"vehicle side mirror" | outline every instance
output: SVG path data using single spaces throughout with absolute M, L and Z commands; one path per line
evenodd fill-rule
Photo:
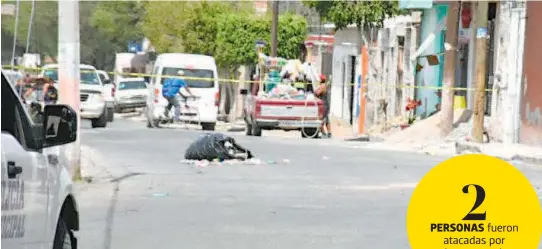
M 43 134 L 43 148 L 66 144 L 73 142 L 77 139 L 77 114 L 70 106 L 66 105 L 46 105 L 44 111 Z
M 112 84 L 111 80 L 107 79 L 105 80 L 104 80 L 103 84 Z
M 243 95 L 247 95 L 248 93 L 248 89 L 240 89 L 240 94 Z

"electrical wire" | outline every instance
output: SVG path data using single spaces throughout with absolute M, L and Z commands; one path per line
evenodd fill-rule
M 32 0 L 31 14 L 30 16 L 28 28 L 27 37 L 26 41 L 25 54 L 28 53 L 29 49 L 31 33 L 32 31 L 32 27 L 34 18 L 35 10 L 35 0 Z
M 15 24 L 13 38 L 13 45 L 12 50 L 11 65 L 13 69 L 15 62 L 15 56 L 17 39 L 18 31 L 19 18 L 20 0 L 17 0 L 16 5 L 16 9 Z

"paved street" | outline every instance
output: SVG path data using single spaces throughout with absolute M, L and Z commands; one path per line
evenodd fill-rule
M 362 248 L 395 249 L 409 248 L 405 227 L 405 215 L 409 197 L 416 183 L 433 166 L 446 158 L 410 153 L 362 149 L 363 143 L 347 144 L 338 141 L 272 137 L 247 137 L 240 133 L 233 134 L 240 144 L 248 148 L 266 164 L 258 165 L 211 165 L 204 167 L 181 163 L 186 147 L 202 132 L 174 129 L 147 129 L 144 123 L 117 119 L 105 129 L 91 129 L 88 124 L 83 123 L 82 144 L 97 150 L 96 159 L 108 169 L 106 173 L 96 176 L 91 184 L 83 183 L 78 186 L 81 217 L 81 230 L 78 235 L 82 249 L 115 248 L 145 249 L 152 248 L 176 249 L 181 248 L 199 249 L 232 248 L 240 249 L 289 248 L 301 249 Z M 539 188 L 542 184 L 542 166 L 519 165 L 521 169 Z

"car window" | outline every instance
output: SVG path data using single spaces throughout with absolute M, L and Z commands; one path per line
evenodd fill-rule
M 99 73 L 99 76 L 102 82 L 105 82 L 106 78 L 104 74 Z
M 179 71 L 183 71 L 185 79 L 184 80 L 187 84 L 189 88 L 210 88 L 214 87 L 214 73 L 212 70 L 200 69 L 190 69 L 169 67 L 165 67 L 162 71 L 161 85 L 162 83 L 162 86 L 167 78 L 162 76 L 179 76 Z
M 99 85 L 101 84 L 100 77 L 96 71 L 91 69 L 85 69 L 81 68 L 80 71 L 80 83 L 83 84 Z M 55 81 L 58 81 L 58 69 L 56 68 L 49 68 L 51 69 L 46 69 L 43 74 L 43 75 L 48 77 Z
M 119 84 L 119 90 L 124 90 L 141 89 L 146 89 L 146 83 L 143 81 L 124 81 Z
M 3 74 L 2 75 L 2 100 L 1 111 L 2 115 L 1 120 L 1 126 L 2 132 L 7 132 L 17 139 L 26 150 L 29 147 L 34 147 L 35 142 L 31 127 L 32 123 L 29 118 L 19 99 L 12 90 Z

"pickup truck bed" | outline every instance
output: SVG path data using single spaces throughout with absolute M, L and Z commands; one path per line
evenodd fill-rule
M 245 120 L 247 127 L 247 135 L 261 136 L 261 130 L 302 130 L 302 136 L 317 137 L 318 129 L 321 126 L 324 114 L 323 102 L 319 99 L 309 100 L 259 99 L 254 96 L 247 96 L 245 107 Z

